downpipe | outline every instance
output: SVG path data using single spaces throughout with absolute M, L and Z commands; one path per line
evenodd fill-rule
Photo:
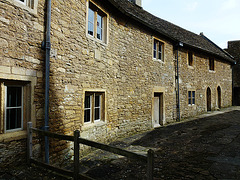
M 45 119 L 44 130 L 47 131 L 49 130 L 49 83 L 50 65 L 50 56 L 51 44 L 50 40 L 51 22 L 51 0 L 47 0 L 47 14 L 46 31 L 45 50 L 46 50 L 45 61 Z M 49 139 L 46 135 L 45 138 L 45 163 L 49 164 Z
M 177 61 L 176 59 L 177 63 L 177 73 L 176 77 L 177 83 L 177 103 L 178 101 L 177 106 L 177 120 L 179 123 L 181 119 L 180 108 L 180 92 L 179 77 L 179 47 L 183 47 L 183 43 L 182 42 L 178 42 L 178 44 L 176 46 L 177 56 L 176 54 L 177 58 Z

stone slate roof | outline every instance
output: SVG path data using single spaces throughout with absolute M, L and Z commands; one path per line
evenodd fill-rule
M 219 57 L 232 63 L 235 63 L 234 59 L 232 56 L 222 49 L 215 44 L 202 34 L 198 35 L 182 28 L 169 22 L 155 16 L 146 11 L 140 7 L 132 3 L 131 3 L 127 0 L 107 0 L 113 5 L 120 11 L 132 19 L 133 19 L 165 36 L 169 38 L 175 42 L 182 42 L 186 47 L 186 45 L 190 47 L 199 49 L 205 52 Z

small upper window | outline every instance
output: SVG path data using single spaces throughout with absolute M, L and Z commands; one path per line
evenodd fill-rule
M 40 0 L 4 0 L 10 2 L 12 4 L 28 11 L 32 13 L 37 14 L 38 1 Z
M 163 43 L 155 39 L 154 38 L 153 49 L 153 57 L 154 59 L 163 61 Z
M 188 52 L 188 64 L 189 66 L 193 66 L 193 53 L 192 52 Z
M 107 15 L 95 5 L 93 3 L 89 2 L 88 15 L 88 27 L 87 34 L 101 41 L 106 42 L 107 33 L 106 29 L 107 25 Z
M 214 58 L 209 58 L 209 70 L 210 70 L 214 71 L 215 67 L 214 66 Z

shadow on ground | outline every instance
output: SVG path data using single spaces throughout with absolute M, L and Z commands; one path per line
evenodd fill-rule
M 199 119 L 158 128 L 146 134 L 138 139 L 133 137 L 133 142 L 129 143 L 129 139 L 114 142 L 113 145 L 127 149 L 135 149 L 146 152 L 150 148 L 155 149 L 155 162 L 154 175 L 155 179 L 240 179 L 240 111 L 233 111 L 224 113 Z M 111 160 L 111 158 L 107 158 L 108 160 L 106 164 L 102 165 L 100 164 L 85 173 L 96 179 L 146 179 L 146 166 L 136 161 L 129 161 L 125 159 L 119 159 Z

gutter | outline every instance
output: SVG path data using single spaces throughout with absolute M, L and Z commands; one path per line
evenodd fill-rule
M 51 22 L 51 0 L 47 0 L 47 16 L 46 33 L 45 48 L 46 52 L 45 57 L 45 123 L 44 130 L 47 131 L 49 130 L 49 92 L 49 83 L 50 65 L 50 56 L 51 44 L 50 40 Z M 49 164 L 49 140 L 47 136 L 45 136 L 45 163 Z

